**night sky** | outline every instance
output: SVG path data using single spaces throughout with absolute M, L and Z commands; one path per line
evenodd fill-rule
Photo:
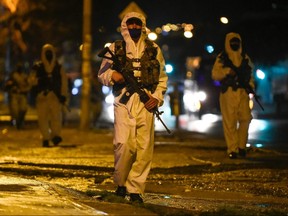
M 208 44 L 214 45 L 216 53 L 222 50 L 225 34 L 229 31 L 238 31 L 241 35 L 246 49 L 256 61 L 265 62 L 269 61 L 274 62 L 285 55 L 287 48 L 287 34 L 288 4 L 283 0 L 240 1 L 222 0 L 207 0 L 195 1 L 179 0 L 175 1 L 159 0 L 135 0 L 134 2 L 147 14 L 147 27 L 152 30 L 165 24 L 170 23 L 175 24 L 180 23 L 192 23 L 195 28 L 193 32 L 195 37 L 188 40 L 183 37 L 180 32 L 171 34 L 166 37 L 159 37 L 158 43 L 160 46 L 164 44 L 168 44 L 179 59 L 185 56 L 203 55 L 204 46 Z M 118 1 L 114 0 L 97 1 L 93 0 L 93 12 L 92 29 L 94 37 L 94 41 L 101 46 L 109 40 L 113 40 L 121 38 L 120 34 L 116 32 L 116 28 L 119 26 L 121 21 L 118 16 L 126 7 L 131 1 L 125 0 Z M 228 25 L 224 25 L 219 22 L 220 15 L 228 17 L 230 21 Z M 182 50 L 174 50 L 174 47 L 182 47 Z M 271 45 L 267 50 L 267 44 Z

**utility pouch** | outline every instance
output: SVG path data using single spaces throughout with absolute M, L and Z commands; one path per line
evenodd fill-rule
M 126 105 L 130 98 L 135 92 L 133 88 L 131 87 L 127 87 L 127 88 L 126 92 L 122 95 L 119 101 L 121 103 Z

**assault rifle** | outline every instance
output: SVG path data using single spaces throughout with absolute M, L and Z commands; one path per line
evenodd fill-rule
M 250 77 L 250 75 L 249 76 L 249 80 L 246 74 L 242 75 L 240 74 L 247 73 L 251 74 L 250 73 L 250 71 L 247 71 L 249 67 L 249 70 L 251 70 L 250 66 L 248 64 L 248 60 L 246 59 L 244 59 L 242 60 L 245 61 L 244 66 L 242 61 L 242 65 L 241 63 L 240 67 L 236 67 L 228 57 L 225 59 L 225 63 L 224 66 L 227 66 L 231 68 L 236 73 L 237 79 L 239 82 L 240 86 L 243 86 L 248 94 L 250 93 L 254 95 L 255 100 L 264 112 L 264 109 L 259 100 L 259 97 L 249 83 Z
M 132 72 L 128 69 L 124 68 L 120 68 L 120 63 L 118 59 L 108 47 L 106 47 L 97 55 L 100 57 L 108 59 L 113 61 L 113 63 L 117 69 L 123 76 L 126 82 L 133 91 L 132 90 L 133 94 L 135 92 L 139 95 L 141 102 L 145 103 L 144 104 L 150 99 L 149 95 L 145 92 L 145 90 L 140 87 Z M 168 128 L 163 121 L 160 116 L 163 112 L 164 111 L 159 112 L 158 108 L 156 106 L 152 111 L 165 128 L 168 133 L 171 134 L 171 132 Z M 106 53 L 108 53 L 112 56 L 106 56 Z

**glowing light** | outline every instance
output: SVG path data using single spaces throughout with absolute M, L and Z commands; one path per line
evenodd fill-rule
M 263 146 L 264 145 L 259 143 L 254 145 L 258 148 L 262 148 Z
M 73 90 L 71 91 L 72 95 L 77 95 L 79 92 L 78 88 L 75 87 L 71 89 Z
M 81 86 L 83 82 L 82 79 L 75 79 L 74 84 L 75 87 L 80 87 Z
M 114 100 L 114 97 L 112 93 L 108 95 L 107 95 L 105 99 L 105 102 L 109 104 L 113 104 Z
M 193 37 L 193 33 L 190 31 L 185 31 L 184 34 L 185 37 L 188 38 L 192 38 Z
M 214 47 L 211 45 L 207 45 L 206 47 L 206 51 L 209 53 L 213 53 L 214 51 Z
M 220 22 L 224 24 L 228 24 L 229 22 L 228 18 L 226 17 L 221 17 L 220 20 Z
M 162 28 L 163 31 L 167 32 L 171 31 L 171 29 L 169 25 L 167 24 L 168 25 L 163 25 Z
M 265 79 L 265 74 L 262 70 L 258 69 L 257 68 L 256 73 L 257 78 L 259 78 L 261 80 Z
M 154 32 L 150 32 L 148 35 L 148 37 L 150 40 L 155 41 L 157 38 L 157 34 Z
M 201 101 L 205 101 L 207 97 L 207 94 L 203 91 L 199 91 L 197 94 L 197 98 Z
M 166 73 L 172 73 L 173 71 L 173 66 L 170 64 L 166 64 L 165 67 Z
M 103 94 L 108 94 L 110 91 L 110 87 L 106 86 L 102 86 L 102 90 Z

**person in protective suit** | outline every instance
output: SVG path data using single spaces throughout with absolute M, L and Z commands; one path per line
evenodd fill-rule
M 5 83 L 4 89 L 8 92 L 9 103 L 9 107 L 11 118 L 11 122 L 14 127 L 15 125 L 17 129 L 22 129 L 24 122 L 26 113 L 28 109 L 28 93 L 30 90 L 30 86 L 28 80 L 28 74 L 25 73 L 22 63 L 18 63 L 15 71 L 14 71 L 10 74 L 9 78 Z
M 68 86 L 68 79 L 64 69 L 58 62 L 56 59 L 56 55 L 55 48 L 50 44 L 46 44 L 42 47 L 41 56 L 41 60 L 33 65 L 30 76 L 30 82 L 33 86 L 33 90 L 36 96 L 36 108 L 38 116 L 38 122 L 40 131 L 42 135 L 42 143 L 43 147 L 49 147 L 49 141 L 51 140 L 56 147 L 62 140 L 61 134 L 62 124 L 62 106 L 67 106 Z
M 220 107 L 222 115 L 224 134 L 227 146 L 227 151 L 229 158 L 234 159 L 238 157 L 246 157 L 246 146 L 248 138 L 248 133 L 249 125 L 252 119 L 251 110 L 249 106 L 249 89 L 255 89 L 254 80 L 252 74 L 253 65 L 248 55 L 243 50 L 241 36 L 237 33 L 231 32 L 226 35 L 225 42 L 225 50 L 218 55 L 212 69 L 212 78 L 215 80 L 220 81 L 221 85 L 220 100 Z
M 154 144 L 154 121 L 153 108 L 163 105 L 163 100 L 167 87 L 167 82 L 168 78 L 164 68 L 165 62 L 160 48 L 153 42 L 148 40 L 146 29 L 146 21 L 144 15 L 134 12 L 130 12 L 125 15 L 121 23 L 121 31 L 124 41 L 115 41 L 109 48 L 119 59 L 121 63 L 121 67 L 114 67 L 113 62 L 108 59 L 103 59 L 98 75 L 99 81 L 104 85 L 109 86 L 113 86 L 114 100 L 114 137 L 113 141 L 114 149 L 114 181 L 117 186 L 116 195 L 124 197 L 129 194 L 131 202 L 143 202 L 142 196 L 144 193 L 146 180 L 150 170 L 152 161 Z M 133 76 L 137 81 L 139 86 L 145 90 L 149 96 L 149 100 L 145 103 L 141 102 L 138 94 L 129 88 L 129 83 L 126 81 L 121 73 L 121 68 L 126 68 Z

